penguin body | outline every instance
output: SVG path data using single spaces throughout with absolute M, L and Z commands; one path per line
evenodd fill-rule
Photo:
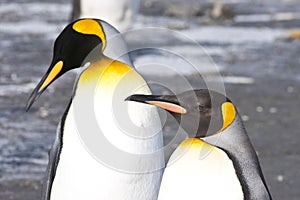
M 244 199 L 247 200 L 253 199 L 270 200 L 272 199 L 271 195 L 269 191 L 263 175 L 257 155 L 255 151 L 247 134 L 241 119 L 238 113 L 235 118 L 233 122 L 228 127 L 218 134 L 203 138 L 204 141 L 221 149 L 230 157 L 234 164 L 235 170 L 243 189 Z
M 229 199 L 233 200 L 238 199 L 243 199 L 243 194 L 242 187 L 237 176 L 232 160 L 227 155 L 224 151 L 205 142 L 199 139 L 193 138 L 195 139 L 188 139 L 182 142 L 173 153 L 165 170 L 158 199 L 187 199 L 191 200 L 202 199 Z
M 257 156 L 245 130 L 239 115 L 233 103 L 226 97 L 216 92 L 202 89 L 203 90 L 188 91 L 178 95 L 133 95 L 127 98 L 127 100 L 140 102 L 158 106 L 170 112 L 180 124 L 187 133 L 190 138 L 182 142 L 173 153 L 170 158 L 164 173 L 159 194 L 159 200 L 172 199 L 210 199 L 247 200 L 257 199 L 264 200 L 268 200 L 272 199 L 264 179 Z
M 151 153 L 162 147 L 162 135 L 158 133 L 154 137 L 149 137 L 148 132 L 144 127 L 156 127 L 160 129 L 160 120 L 156 109 L 152 107 L 136 106 L 123 100 L 135 91 L 145 94 L 151 93 L 144 79 L 129 65 L 110 58 L 105 55 L 106 39 L 106 33 L 102 21 L 94 19 L 83 19 L 74 22 L 67 26 L 58 38 L 55 44 L 53 61 L 48 71 L 31 95 L 27 108 L 28 109 L 40 94 L 57 78 L 67 71 L 81 66 L 86 63 L 86 67 L 80 75 L 75 86 L 72 99 L 59 125 L 55 142 L 50 152 L 43 194 L 43 200 L 82 199 L 110 199 L 114 200 L 133 199 L 143 199 L 152 200 L 157 198 L 164 162 L 163 154 L 156 154 L 154 163 L 145 162 L 147 166 L 139 164 L 144 162 L 144 157 L 138 155 L 132 162 L 127 160 L 121 155 L 137 155 Z M 125 110 L 113 110 L 115 103 L 122 109 L 128 108 L 128 118 L 137 126 L 141 138 L 128 134 L 126 135 L 119 125 L 120 121 L 116 117 L 117 113 Z M 124 154 L 116 155 L 109 151 L 103 144 L 109 144 Z M 97 138 L 84 138 L 91 136 L 97 136 L 102 134 L 106 143 Z M 88 146 L 90 141 L 96 148 L 97 152 Z M 106 156 L 109 160 L 103 160 L 96 153 Z M 118 166 L 107 162 L 111 161 L 120 161 Z M 92 50 L 97 52 L 89 55 Z M 110 159 L 110 155 L 115 156 Z
M 73 102 L 69 110 L 64 123 L 64 130 L 62 142 L 63 147 L 59 157 L 59 161 L 53 183 L 51 195 L 51 200 L 62 199 L 142 199 L 155 199 L 161 179 L 161 170 L 153 173 L 135 174 L 131 172 L 121 172 L 111 166 L 108 166 L 91 156 L 83 144 L 76 130 L 79 122 L 74 118 L 74 107 L 88 101 L 81 98 L 77 99 L 77 95 L 86 98 L 94 98 L 87 94 L 89 87 L 93 88 L 93 82 L 86 83 L 86 85 L 79 80 L 75 96 Z M 99 115 L 96 114 L 97 121 L 106 123 L 101 128 L 106 137 L 111 143 L 119 148 L 132 153 L 143 153 L 152 150 L 147 144 L 125 136 L 114 123 L 114 118 L 109 116 L 113 106 L 107 102 L 112 102 L 113 89 L 117 85 L 103 83 L 101 80 L 98 84 L 99 91 L 96 91 L 94 101 L 96 100 L 95 109 L 100 110 Z M 135 110 L 130 109 L 133 115 L 138 112 L 143 113 L 145 112 L 149 114 L 144 116 L 146 119 L 156 115 L 155 111 L 150 108 L 142 109 L 135 107 Z M 115 66 L 109 66 L 102 76 L 109 76 L 113 79 L 122 79 L 112 72 L 109 69 L 115 70 Z M 140 85 L 144 83 L 142 78 L 135 77 L 132 84 Z M 125 84 L 122 89 L 125 95 L 132 92 L 132 88 L 128 87 L 128 92 Z M 159 138 L 155 138 L 151 143 L 158 146 L 152 148 L 159 148 Z M 146 87 L 137 90 L 143 93 L 150 93 L 150 90 Z M 82 126 L 91 127 L 93 122 L 84 121 Z M 132 69 L 124 65 L 123 69 L 119 66 L 118 70 L 129 70 L 133 72 Z M 76 109 L 86 109 L 85 105 Z M 149 187 L 149 184 L 153 184 L 153 188 Z M 149 126 L 149 124 L 144 123 L 145 126 Z M 123 96 L 122 100 L 127 97 Z M 85 75 L 84 72 L 81 77 Z M 93 129 L 88 131 L 94 131 Z

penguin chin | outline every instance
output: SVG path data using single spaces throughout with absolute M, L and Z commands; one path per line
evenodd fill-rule
M 199 119 L 199 116 L 193 115 L 190 114 L 189 116 L 175 117 L 180 125 L 185 131 L 190 138 L 200 138 L 207 137 L 213 135 L 217 133 L 221 130 L 223 124 L 219 117 L 218 118 L 214 116 L 206 115 L 207 116 L 202 115 Z

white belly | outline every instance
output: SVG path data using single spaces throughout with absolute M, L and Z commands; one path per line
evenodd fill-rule
M 149 93 L 149 89 L 142 79 L 132 70 L 122 78 L 125 82 L 120 83 L 117 74 L 112 74 L 104 75 L 103 82 L 97 84 L 98 87 L 94 87 L 94 83 L 78 86 L 77 90 L 67 117 L 63 137 L 63 145 L 58 166 L 51 193 L 51 200 L 102 200 L 152 200 L 157 199 L 164 164 L 163 151 L 157 154 L 151 162 L 144 162 L 143 157 L 144 153 L 152 153 L 161 148 L 163 144 L 161 132 L 156 132 L 156 136 L 149 132 L 151 127 L 156 127 L 159 131 L 161 126 L 156 108 L 152 106 L 143 104 L 139 104 L 132 102 L 125 102 L 124 99 L 134 92 Z M 91 152 L 95 149 L 86 146 L 87 144 L 83 137 L 92 133 L 91 136 L 99 134 L 100 128 L 108 142 L 113 146 L 123 152 L 140 155 L 143 156 L 135 160 L 129 160 L 123 155 L 114 154 L 106 148 L 102 140 L 97 140 L 88 141 L 91 146 L 96 146 L 97 152 Z M 137 132 L 131 129 L 127 132 L 122 131 L 121 122 L 122 119 L 134 123 Z M 105 154 L 106 158 L 114 158 L 120 165 L 102 164 L 101 156 L 97 157 L 99 152 Z M 128 117 L 122 118 L 121 112 L 125 112 L 128 108 Z M 93 113 L 85 111 L 92 104 Z M 91 128 L 98 122 L 99 127 Z M 118 108 L 112 108 L 115 104 Z M 133 168 L 128 170 L 128 166 Z M 91 120 L 95 118 L 96 121 Z
M 67 199 L 78 200 L 82 200 L 86 199 L 91 200 L 107 199 L 114 200 L 138 200 L 140 199 L 151 200 L 156 199 L 161 179 L 162 171 L 160 170 L 152 173 L 136 174 L 121 172 L 119 172 L 109 167 L 102 164 L 92 157 L 87 150 L 82 144 L 75 130 L 71 130 L 75 127 L 71 121 L 73 119 L 67 119 L 67 121 L 63 138 L 63 148 L 60 157 L 60 159 L 55 178 L 53 183 L 51 195 L 51 200 L 63 200 Z
M 188 149 L 180 147 L 173 153 L 164 173 L 158 200 L 175 200 L 180 199 L 197 200 L 201 199 L 208 200 L 243 200 L 243 194 L 241 186 L 234 169 L 232 162 L 222 150 L 212 147 L 211 150 L 204 149 L 200 146 L 195 146 L 193 145 Z

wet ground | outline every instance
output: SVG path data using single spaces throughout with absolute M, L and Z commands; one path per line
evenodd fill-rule
M 300 27 L 299 7 L 300 3 L 295 0 L 271 2 L 273 1 L 227 1 L 234 15 L 227 15 L 222 19 L 212 19 L 210 15 L 211 5 L 207 0 L 203 5 L 191 13 L 189 6 L 183 7 L 176 0 L 173 9 L 169 8 L 167 1 L 144 0 L 141 4 L 141 10 L 142 14 L 137 17 L 134 27 L 153 26 L 172 28 L 199 42 L 205 49 L 219 68 L 224 80 L 227 94 L 235 103 L 245 123 L 246 128 L 254 146 L 258 153 L 266 180 L 274 199 L 284 199 L 295 200 L 299 199 L 300 175 L 299 169 L 300 161 L 299 131 L 300 83 L 300 40 L 292 39 L 287 39 L 289 30 Z M 54 139 L 56 127 L 71 95 L 75 73 L 69 73 L 48 89 L 28 113 L 25 112 L 25 104 L 30 93 L 47 68 L 52 56 L 52 47 L 54 39 L 68 21 L 71 9 L 70 0 L 54 1 L 45 0 L 37 2 L 30 0 L 17 1 L 13 0 L 5 0 L 0 3 L 0 137 L 0 200 L 15 199 L 30 200 L 39 198 L 41 182 L 47 162 L 47 153 Z M 156 42 L 175 50 L 183 52 L 185 56 L 192 59 L 198 58 L 193 46 L 187 42 L 179 39 L 175 41 L 166 36 L 156 38 Z M 153 59 L 159 60 L 165 58 L 160 54 L 153 55 L 145 53 L 132 55 L 136 64 Z M 211 65 L 206 65 L 204 72 L 214 77 L 216 74 L 210 70 Z M 162 74 L 162 77 L 176 83 L 170 74 Z M 129 39 L 131 46 L 137 45 L 139 39 Z M 174 62 L 182 67 L 181 61 L 171 59 L 166 61 Z M 191 81 L 193 77 L 189 71 L 185 72 Z M 191 2 L 190 7 L 196 7 L 195 0 Z

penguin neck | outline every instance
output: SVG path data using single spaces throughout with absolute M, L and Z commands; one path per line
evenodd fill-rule
M 243 190 L 245 199 L 271 199 L 271 198 L 262 173 L 258 158 L 249 138 L 247 134 L 241 119 L 238 113 L 235 119 L 230 126 L 229 126 L 221 132 L 215 135 L 210 136 L 202 139 L 206 142 L 215 146 L 225 151 L 232 161 L 233 161 L 236 172 L 242 185 Z
M 99 81 L 104 79 L 107 78 L 102 76 L 107 75 L 109 75 L 110 72 L 111 74 L 112 72 L 111 77 L 115 77 L 115 80 L 118 79 L 122 78 L 127 72 L 133 70 L 132 67 L 129 66 L 121 62 L 114 60 L 110 59 L 110 58 L 103 55 L 101 55 L 100 59 L 97 60 L 90 63 L 90 64 L 80 75 L 77 86 L 78 88 L 76 89 L 81 89 L 82 87 L 100 85 Z M 109 86 L 108 84 L 104 84 L 101 86 Z
M 158 151 L 163 145 L 161 130 L 161 122 L 156 108 L 152 106 L 125 101 L 125 98 L 134 93 L 145 94 L 152 94 L 143 78 L 132 68 L 125 64 L 104 56 L 101 59 L 91 63 L 89 67 L 83 71 L 79 78 L 73 99 L 71 109 L 79 116 L 75 119 L 78 126 L 85 127 L 79 131 L 79 135 L 84 134 L 85 131 L 97 133 L 101 132 L 110 143 L 115 147 L 123 151 L 135 154 L 141 154 Z M 161 163 L 164 163 L 163 159 L 159 158 Z

